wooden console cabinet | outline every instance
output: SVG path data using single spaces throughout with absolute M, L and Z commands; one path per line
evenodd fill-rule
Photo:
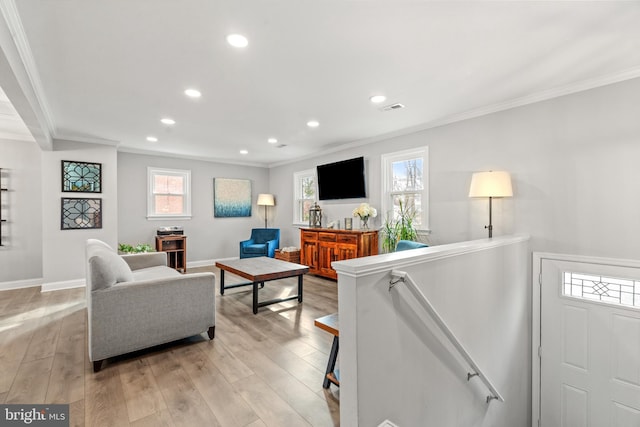
M 300 263 L 309 266 L 309 273 L 337 280 L 337 272 L 331 268 L 331 262 L 351 259 L 378 254 L 378 230 L 343 230 L 316 228 L 300 228 L 301 246 L 301 258 Z
M 156 251 L 161 252 L 167 252 L 167 264 L 168 266 L 184 273 L 186 273 L 186 236 L 182 235 L 165 235 L 161 236 L 156 236 Z

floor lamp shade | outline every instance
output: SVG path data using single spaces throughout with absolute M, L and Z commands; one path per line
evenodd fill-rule
M 469 197 L 512 197 L 513 195 L 511 179 L 509 172 L 503 171 L 491 171 L 487 172 L 478 172 L 473 174 L 469 193 Z
M 257 205 L 260 206 L 264 206 L 265 212 L 265 228 L 267 228 L 267 206 L 275 206 L 275 202 L 274 197 L 272 194 L 259 194 L 258 196 Z
M 492 199 L 495 197 L 513 197 L 513 192 L 511 182 L 511 178 L 509 172 L 503 171 L 490 171 L 473 173 L 469 193 L 469 197 L 477 198 L 481 197 L 485 198 L 489 197 L 489 225 L 484 227 L 488 230 L 488 237 L 491 238 L 493 229 L 492 222 Z

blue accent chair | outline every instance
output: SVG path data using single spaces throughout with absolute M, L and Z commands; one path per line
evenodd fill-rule
M 273 258 L 275 255 L 275 250 L 279 248 L 280 234 L 280 229 L 266 228 L 260 228 L 256 229 L 252 229 L 250 240 L 240 241 L 240 258 L 247 258 L 264 256 Z
M 399 240 L 396 246 L 396 251 L 400 251 L 414 249 L 428 247 L 428 245 L 423 243 L 413 241 L 405 240 Z

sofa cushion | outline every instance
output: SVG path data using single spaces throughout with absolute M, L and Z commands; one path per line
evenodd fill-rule
M 262 254 L 266 253 L 266 245 L 264 244 L 252 244 L 244 247 L 244 253 Z
M 105 248 L 97 248 L 92 251 L 94 253 L 89 260 L 91 276 L 92 290 L 104 289 L 120 282 L 126 282 L 135 280 L 133 274 L 127 263 L 118 255 L 114 252 Z
M 162 279 L 166 278 L 171 277 L 181 276 L 181 273 L 172 268 L 165 266 L 155 266 L 153 267 L 144 268 L 133 271 L 133 276 L 135 281 L 150 280 Z

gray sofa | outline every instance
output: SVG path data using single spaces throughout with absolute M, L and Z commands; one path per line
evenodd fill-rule
M 167 266 L 166 254 L 162 252 L 127 255 L 120 256 L 108 245 L 100 240 L 88 239 L 86 246 L 87 276 L 88 352 L 95 372 L 100 370 L 104 359 L 199 334 L 207 331 L 210 339 L 214 339 L 215 325 L 215 275 L 211 273 L 182 274 Z

